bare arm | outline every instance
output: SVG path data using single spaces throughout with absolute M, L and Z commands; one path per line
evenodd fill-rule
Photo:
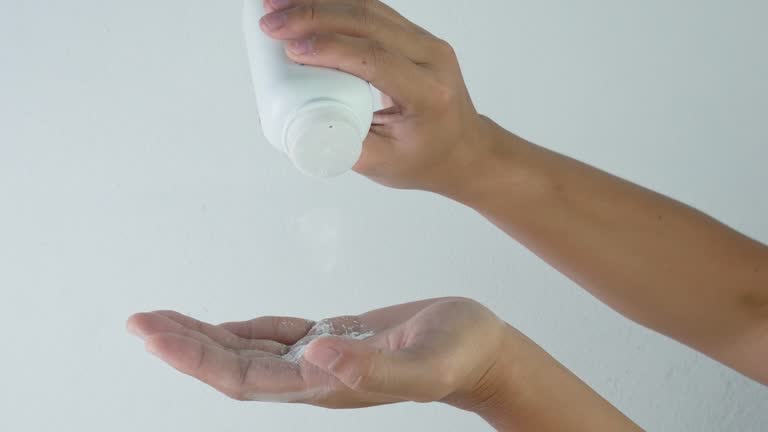
M 490 121 L 486 121 L 489 156 L 477 163 L 474 174 L 444 193 L 474 208 L 553 266 L 619 312 L 640 323 L 680 341 L 768 385 L 768 248 L 690 207 L 584 164 L 527 142 L 504 130 Z

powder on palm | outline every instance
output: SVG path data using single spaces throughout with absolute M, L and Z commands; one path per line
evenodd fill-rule
M 335 336 L 349 339 L 360 340 L 364 340 L 371 337 L 375 334 L 373 331 L 361 332 L 359 323 L 354 322 L 349 325 L 342 323 L 338 323 L 334 324 L 331 320 L 322 320 L 315 324 L 310 330 L 307 335 L 295 344 L 291 346 L 288 352 L 282 356 L 284 360 L 295 363 L 297 363 L 301 360 L 308 345 L 315 339 L 325 336 Z

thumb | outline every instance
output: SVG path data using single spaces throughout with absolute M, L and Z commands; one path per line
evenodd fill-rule
M 453 391 L 453 379 L 438 359 L 417 350 L 406 349 L 393 351 L 386 348 L 377 347 L 374 340 L 361 341 L 331 336 L 316 339 L 308 345 L 304 355 L 306 361 L 330 373 L 347 386 L 356 391 L 380 394 L 420 402 L 430 402 L 442 399 Z

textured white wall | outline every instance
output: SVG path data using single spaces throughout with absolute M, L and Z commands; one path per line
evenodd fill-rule
M 240 33 L 240 1 L 152 0 L 0 0 L 0 325 L 3 337 L 0 377 L 0 431 L 195 431 L 312 430 L 316 431 L 487 430 L 474 416 L 436 405 L 406 405 L 337 413 L 308 407 L 233 402 L 161 364 L 123 331 L 123 320 L 134 311 L 171 307 L 215 322 L 275 313 L 314 317 L 356 312 L 403 301 L 449 294 L 477 297 L 532 337 L 646 429 L 662 431 L 764 431 L 768 426 L 768 390 L 669 340 L 631 324 L 589 297 L 469 210 L 429 194 L 386 190 L 352 174 L 330 183 L 303 178 L 260 137 Z M 767 3 L 763 1 L 693 1 L 535 0 L 526 1 L 392 0 L 393 6 L 456 45 L 478 108 L 519 134 L 695 205 L 763 241 L 768 241 L 768 56 Z

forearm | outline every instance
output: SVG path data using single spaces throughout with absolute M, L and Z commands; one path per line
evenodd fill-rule
M 460 408 L 475 412 L 499 431 L 519 432 L 532 431 L 540 432 L 555 431 L 589 432 L 600 431 L 637 431 L 641 429 L 538 346 L 516 330 L 509 327 L 509 342 L 501 354 L 498 361 L 475 390 L 475 403 L 454 405 Z
M 764 382 L 768 381 L 768 374 L 763 366 L 744 364 L 743 353 L 745 346 L 768 342 L 764 335 L 768 314 L 768 253 L 766 247 L 740 234 L 692 208 L 579 162 L 531 144 L 489 123 L 492 155 L 479 175 L 451 194 L 453 198 L 474 208 L 556 268 L 618 311 L 639 322 L 697 348 Z M 768 354 L 764 344 L 762 350 L 753 347 L 753 354 Z

